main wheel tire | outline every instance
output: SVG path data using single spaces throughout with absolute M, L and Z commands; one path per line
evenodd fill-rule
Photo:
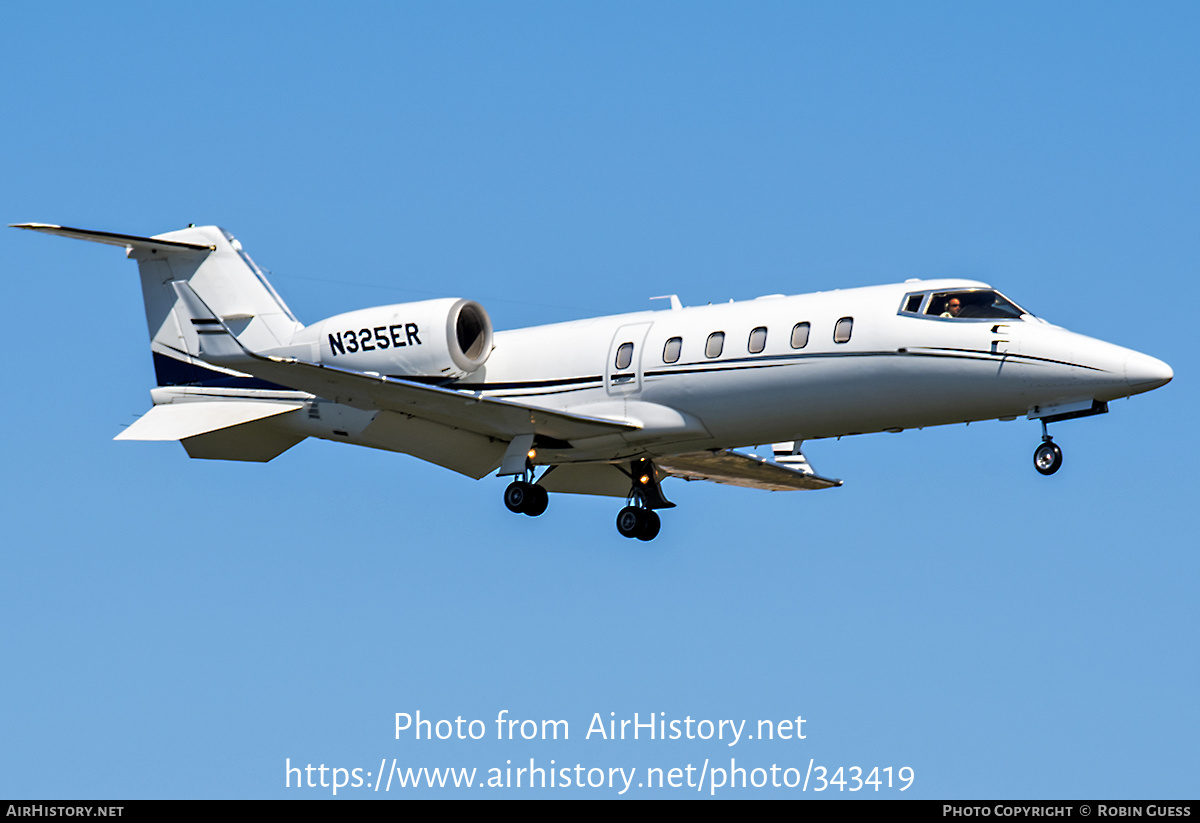
M 617 528 L 620 534 L 627 538 L 633 538 L 638 537 L 643 527 L 644 519 L 642 510 L 631 506 L 627 506 L 618 513 L 616 521 Z
M 1061 448 L 1050 440 L 1041 443 L 1034 452 L 1034 462 L 1036 470 L 1043 475 L 1052 475 L 1060 469 L 1063 461 L 1063 456 Z
M 531 484 L 521 481 L 513 481 L 506 489 L 504 493 L 504 503 L 509 510 L 514 513 L 524 513 L 532 496 L 531 490 L 532 490 Z
M 642 510 L 642 525 L 636 536 L 639 540 L 646 541 L 651 541 L 659 534 L 661 527 L 661 521 L 657 513 L 652 510 Z
M 524 514 L 533 517 L 539 516 L 546 511 L 548 504 L 548 493 L 545 488 L 536 484 L 527 484 L 529 493 L 527 496 L 527 501 L 523 510 Z

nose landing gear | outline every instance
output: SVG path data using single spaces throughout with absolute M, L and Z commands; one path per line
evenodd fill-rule
M 1042 441 L 1035 450 L 1033 459 L 1036 470 L 1041 474 L 1047 476 L 1054 474 L 1061 468 L 1063 460 L 1063 454 L 1061 449 L 1047 433 L 1046 422 L 1043 418 L 1042 423 L 1043 430 Z
M 1049 405 L 1031 406 L 1028 415 L 1030 419 L 1039 419 L 1042 425 L 1042 441 L 1034 452 L 1034 462 L 1036 470 L 1043 475 L 1052 475 L 1062 467 L 1063 455 L 1061 448 L 1053 442 L 1047 431 L 1048 423 L 1087 417 L 1107 413 L 1108 407 L 1106 402 L 1093 399 L 1085 399 Z

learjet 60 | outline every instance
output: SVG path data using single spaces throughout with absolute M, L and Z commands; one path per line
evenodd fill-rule
M 815 473 L 800 448 L 805 440 L 1024 416 L 1043 426 L 1033 459 L 1038 472 L 1050 476 L 1062 465 L 1062 453 L 1045 424 L 1107 412 L 1107 402 L 1162 387 L 1174 376 L 1169 366 L 1153 357 L 1065 330 L 1037 318 L 984 283 L 958 279 L 910 280 L 904 283 L 691 307 L 670 296 L 669 308 L 497 332 L 477 301 L 449 298 L 366 308 L 305 325 L 295 317 L 233 235 L 212 225 L 145 237 L 43 224 L 19 224 L 19 228 L 124 247 L 139 268 L 157 383 L 151 409 L 115 438 L 121 440 L 180 440 L 191 457 L 267 462 L 309 436 L 405 453 L 477 479 L 492 473 L 513 479 L 503 494 L 508 509 L 534 517 L 547 509 L 549 491 L 624 497 L 616 524 L 622 536 L 650 541 L 661 529 L 657 511 L 675 506 L 663 494 L 662 481 L 669 476 L 771 490 L 825 489 L 842 483 Z M 773 460 L 738 449 L 773 443 Z

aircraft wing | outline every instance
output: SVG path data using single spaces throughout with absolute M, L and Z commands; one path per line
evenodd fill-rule
M 260 378 L 361 409 L 394 411 L 483 435 L 510 441 L 517 434 L 532 433 L 564 441 L 607 434 L 619 434 L 639 430 L 638 424 L 551 410 L 512 401 L 486 397 L 480 392 L 437 387 L 398 378 L 348 370 L 294 359 L 251 354 L 251 362 L 238 362 L 234 367 Z
M 668 474 L 688 480 L 705 480 L 730 485 L 776 491 L 823 489 L 842 485 L 842 481 L 804 472 L 766 460 L 755 455 L 727 449 L 718 451 L 708 451 L 666 456 L 655 459 L 655 464 Z

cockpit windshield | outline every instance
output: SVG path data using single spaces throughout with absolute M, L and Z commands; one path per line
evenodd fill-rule
M 949 319 L 1019 319 L 1028 313 L 994 290 L 979 289 L 937 292 L 931 294 L 924 312 L 925 315 Z

